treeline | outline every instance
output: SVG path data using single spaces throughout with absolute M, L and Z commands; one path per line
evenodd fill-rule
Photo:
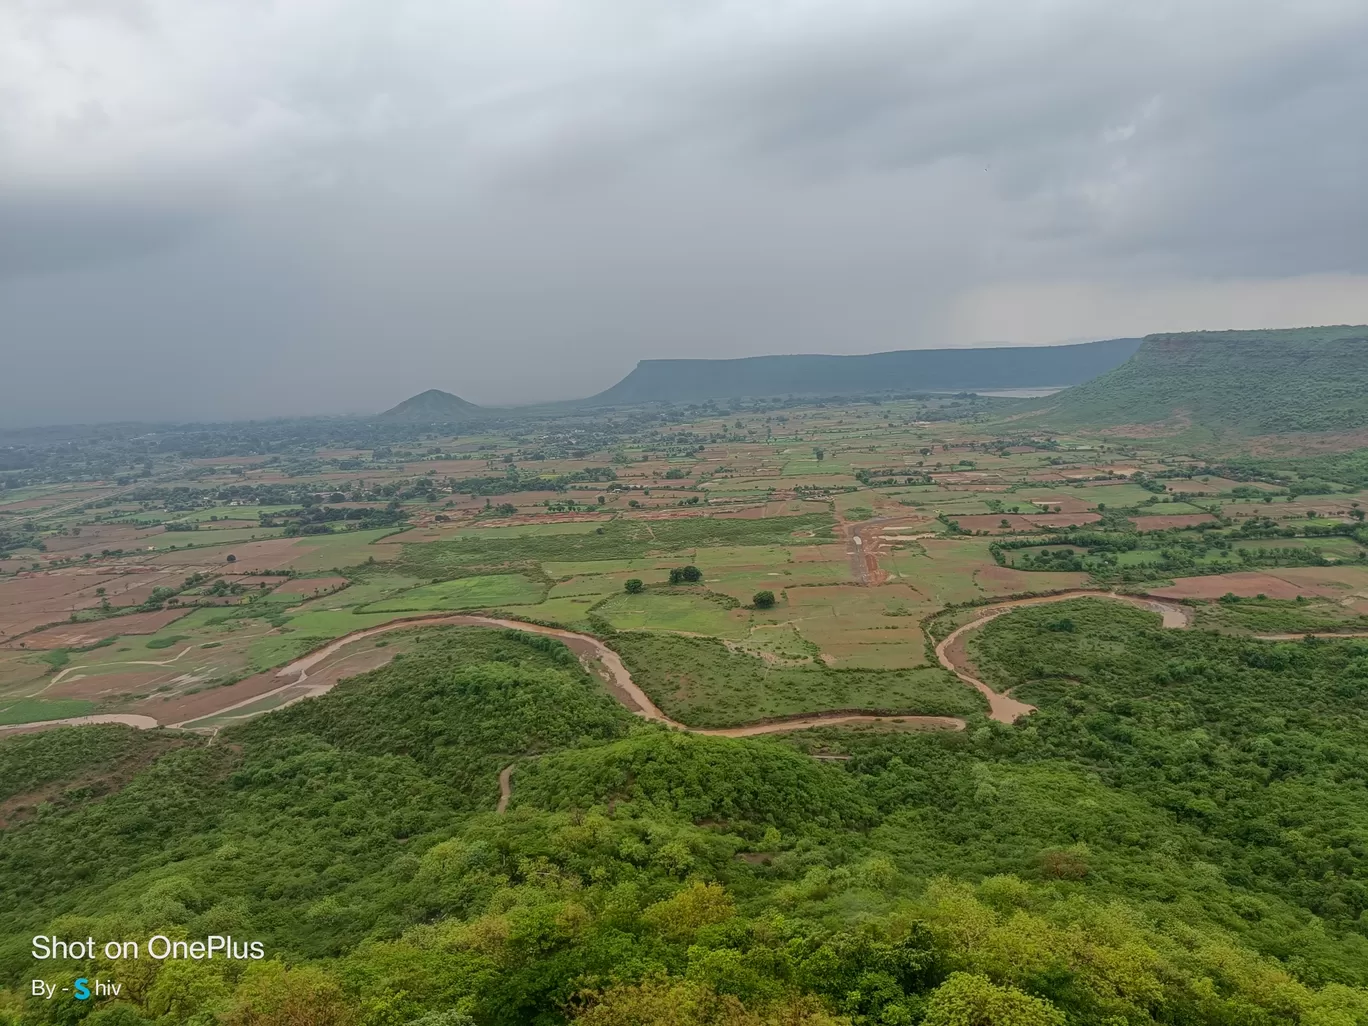
M 272 528 L 285 524 L 285 536 L 311 535 L 331 533 L 334 524 L 347 523 L 364 530 L 398 526 L 407 522 L 406 512 L 396 501 L 383 508 L 311 506 L 293 510 L 286 510 L 260 515 L 260 522 L 263 527 Z
M 617 473 L 612 467 L 591 467 L 566 474 L 549 476 L 525 472 L 512 465 L 505 474 L 457 479 L 450 481 L 453 491 L 474 496 L 508 494 L 530 491 L 566 491 L 572 484 L 613 482 L 617 480 Z
M 907 467 L 894 467 L 892 468 L 861 468 L 856 470 L 854 475 L 859 482 L 868 487 L 892 487 L 906 485 L 922 485 L 934 483 L 929 473 L 918 471 L 909 473 Z
M 27 527 L 0 527 L 0 556 L 22 548 L 35 546 L 39 540 L 37 532 Z
M 988 547 L 997 564 L 1023 570 L 1089 572 L 1103 580 L 1136 582 L 1162 575 L 1204 575 L 1225 573 L 1263 566 L 1322 566 L 1345 561 L 1339 556 L 1329 556 L 1318 546 L 1239 547 L 1239 542 L 1253 540 L 1344 537 L 1368 547 L 1368 532 L 1361 524 L 1327 520 L 1293 527 L 1266 517 L 1250 518 L 1232 526 L 1229 521 L 1152 531 L 1143 531 L 1144 517 L 1135 517 L 1129 530 L 1102 531 L 1085 529 L 1059 531 L 1046 536 L 997 537 Z M 1154 553 L 1144 561 L 1121 561 L 1122 554 L 1141 552 Z M 1368 549 L 1360 548 L 1356 560 L 1368 560 Z M 1020 557 L 1012 555 L 1026 549 Z

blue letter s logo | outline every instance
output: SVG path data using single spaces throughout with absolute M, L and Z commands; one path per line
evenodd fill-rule
M 79 978 L 74 982 L 75 992 L 75 998 L 78 1000 L 87 1000 L 90 996 L 90 991 L 87 985 L 88 981 L 87 978 Z

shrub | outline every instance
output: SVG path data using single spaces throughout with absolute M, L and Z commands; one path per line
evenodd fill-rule
M 633 578 L 625 581 L 624 586 L 625 592 L 629 594 L 640 594 L 644 589 L 644 583 L 641 579 Z
M 774 607 L 776 599 L 772 590 L 763 590 L 756 593 L 753 597 L 753 605 L 758 609 L 768 609 Z

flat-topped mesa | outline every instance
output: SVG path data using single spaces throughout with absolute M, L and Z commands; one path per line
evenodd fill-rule
M 854 356 L 816 355 L 781 355 L 722 360 L 700 359 L 642 360 L 628 376 L 609 389 L 583 401 L 584 405 L 602 405 L 788 395 L 862 395 L 886 392 L 943 392 L 1063 387 L 1080 383 L 1114 368 L 1132 356 L 1141 340 L 1132 338 L 1053 346 L 1004 346 L 980 348 L 905 350 Z
M 1341 325 L 1293 329 L 1173 333 L 1148 335 L 1130 360 L 1096 379 L 1034 402 L 1035 412 L 1017 422 L 1051 428 L 1104 428 L 1117 435 L 1141 437 L 1185 433 L 1200 441 L 1306 432 L 1344 435 L 1345 449 L 1363 444 L 1353 436 L 1368 427 L 1368 326 Z

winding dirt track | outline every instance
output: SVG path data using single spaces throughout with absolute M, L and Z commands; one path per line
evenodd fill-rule
M 959 679 L 982 693 L 990 705 L 989 719 L 1009 724 L 1034 711 L 1035 707 L 998 692 L 954 662 L 949 652 L 955 641 L 967 632 L 1017 608 L 1083 598 L 1100 598 L 1118 601 L 1160 614 L 1164 628 L 1183 629 L 1190 625 L 1189 611 L 1186 607 L 1139 596 L 1129 596 L 1101 590 L 1075 590 L 1054 595 L 1019 599 L 983 607 L 976 618 L 958 628 L 936 645 L 935 652 L 940 664 L 955 674 Z
M 623 706 L 640 717 L 683 731 L 710 736 L 745 737 L 828 726 L 882 723 L 928 729 L 964 731 L 967 722 L 957 717 L 867 714 L 847 711 L 799 715 L 729 728 L 696 728 L 671 720 L 636 684 L 618 654 L 597 638 L 576 632 L 518 621 L 477 615 L 439 614 L 409 618 L 348 634 L 276 671 L 283 684 L 277 689 L 196 717 L 199 721 L 263 699 L 307 682 L 309 670 L 347 646 L 371 637 L 419 626 L 475 626 L 511 629 L 557 638 L 565 643 Z M 1181 628 L 1188 626 L 1188 611 L 1184 606 L 1097 590 L 1076 590 L 1055 595 L 1006 601 L 981 608 L 976 619 L 958 628 L 936 646 L 937 660 L 965 683 L 982 693 L 989 703 L 991 719 L 1010 724 L 1036 708 L 999 693 L 955 663 L 949 651 L 954 641 L 965 633 L 1015 608 L 1087 597 L 1120 601 L 1162 614 L 1164 627 Z M 145 730 L 162 725 L 147 715 L 107 714 L 0 726 L 0 732 L 92 723 L 119 723 Z M 300 698 L 326 693 L 332 685 L 318 685 Z M 501 787 L 513 770 L 511 765 L 501 775 Z M 171 723 L 168 727 L 184 727 L 186 723 Z

